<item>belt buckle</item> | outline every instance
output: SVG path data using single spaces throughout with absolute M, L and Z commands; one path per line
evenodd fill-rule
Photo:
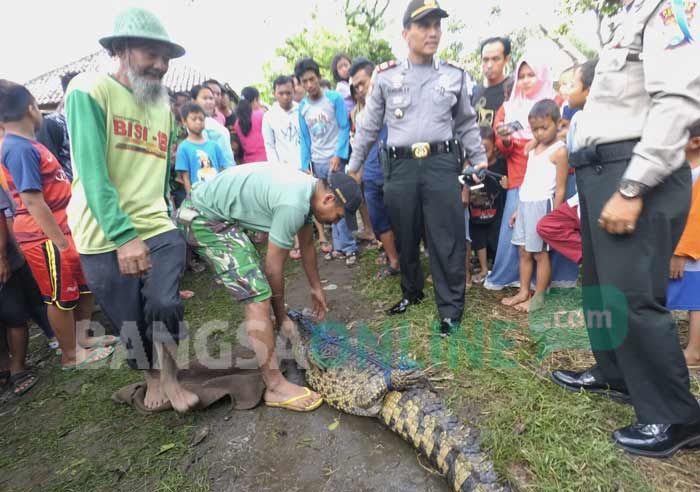
M 430 143 L 420 142 L 422 143 L 416 143 L 411 146 L 411 150 L 413 158 L 418 159 L 422 159 L 427 157 L 430 153 Z

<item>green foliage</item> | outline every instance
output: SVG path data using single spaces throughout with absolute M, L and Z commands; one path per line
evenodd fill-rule
M 342 32 L 333 32 L 319 23 L 316 12 L 312 13 L 313 25 L 286 39 L 284 45 L 276 49 L 276 55 L 284 60 L 286 64 L 282 67 L 274 67 L 269 62 L 264 65 L 263 72 L 268 83 L 266 87 L 262 87 L 261 93 L 264 100 L 271 101 L 271 85 L 275 77 L 283 73 L 291 74 L 295 63 L 301 58 L 311 57 L 320 65 L 322 76 L 333 83 L 330 67 L 332 59 L 337 53 L 345 53 L 352 59 L 358 56 L 365 56 L 377 64 L 394 58 L 389 42 L 378 35 L 385 26 L 384 16 L 390 0 L 343 0 L 342 11 L 345 21 L 346 30 Z

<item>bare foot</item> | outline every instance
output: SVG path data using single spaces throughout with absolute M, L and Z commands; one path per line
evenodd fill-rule
M 264 400 L 269 403 L 281 403 L 304 394 L 306 390 L 305 388 L 291 383 L 285 379 L 282 379 L 280 383 L 273 387 L 268 387 L 264 396 Z M 320 399 L 320 395 L 312 391 L 307 397 L 295 401 L 289 405 L 295 409 L 302 410 Z
M 168 402 L 168 398 L 163 393 L 160 381 L 160 376 L 158 371 L 145 371 L 145 379 L 147 387 L 144 399 L 144 405 L 147 409 L 151 410 L 162 407 L 164 405 Z
M 169 399 L 174 409 L 180 413 L 185 413 L 193 409 L 199 402 L 199 397 L 195 394 L 185 389 L 177 380 L 173 379 L 174 380 L 161 382 L 161 386 L 163 394 L 167 399 Z
M 523 292 L 519 291 L 516 295 L 510 297 L 506 297 L 501 300 L 501 304 L 508 306 L 514 306 L 525 302 L 529 300 L 529 292 Z

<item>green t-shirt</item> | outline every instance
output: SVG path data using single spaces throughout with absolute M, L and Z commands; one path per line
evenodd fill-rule
M 168 186 L 170 143 L 174 122 L 167 100 L 160 104 L 146 107 L 137 104 L 131 91 L 111 76 L 105 74 L 85 73 L 74 78 L 67 91 L 66 107 L 74 175 L 71 200 L 68 207 L 68 220 L 78 251 L 82 254 L 97 254 L 113 251 L 134 238 L 148 239 L 173 229 L 174 225 L 169 217 L 166 199 Z
M 213 180 L 197 183 L 192 190 L 191 197 L 194 207 L 209 218 L 229 222 L 237 222 L 240 226 L 257 231 L 268 232 L 271 242 L 284 249 L 292 249 L 294 237 L 302 226 L 309 221 L 311 198 L 314 192 L 317 180 L 309 175 L 285 165 L 263 163 L 242 165 L 230 168 L 218 174 Z

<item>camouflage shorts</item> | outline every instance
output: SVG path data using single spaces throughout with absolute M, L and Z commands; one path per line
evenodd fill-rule
M 261 268 L 261 259 L 249 238 L 237 224 L 208 219 L 194 208 L 189 200 L 184 200 L 176 216 L 178 226 L 185 235 L 188 244 L 212 267 L 226 289 L 230 291 L 235 299 L 242 302 L 260 302 L 271 298 L 272 292 L 268 282 Z

